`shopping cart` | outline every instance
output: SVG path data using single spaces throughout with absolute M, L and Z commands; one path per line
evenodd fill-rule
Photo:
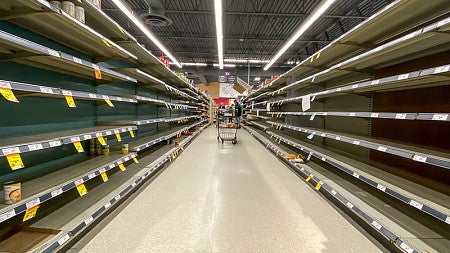
M 217 139 L 218 141 L 222 141 L 222 145 L 225 141 L 231 141 L 233 145 L 237 143 L 237 138 L 238 122 L 235 122 L 236 118 L 234 109 L 218 109 L 217 114 L 217 121 L 216 119 L 218 132 Z

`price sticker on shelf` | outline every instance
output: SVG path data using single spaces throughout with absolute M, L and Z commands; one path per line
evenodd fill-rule
M 100 143 L 100 144 L 104 146 L 107 145 L 105 140 L 103 136 L 98 136 L 97 139 Z
M 49 94 L 54 94 L 53 91 L 53 89 L 51 88 L 40 86 L 39 88 L 42 93 Z
M 36 205 L 26 210 L 23 220 L 23 222 L 24 222 L 33 218 L 36 217 L 37 211 L 40 206 L 38 205 Z
M 448 118 L 448 114 L 433 114 L 432 120 L 435 121 L 446 121 Z
M 52 56 L 60 58 L 60 53 L 57 51 L 52 49 L 48 49 L 48 54 Z
M 360 141 L 356 140 L 352 142 L 354 143 L 352 144 L 356 145 L 360 145 Z
M 107 172 L 102 172 L 100 173 L 102 178 L 104 182 L 108 181 L 108 177 L 106 173 Z
M 125 171 L 126 169 L 124 165 L 122 164 L 124 163 L 120 163 L 119 166 L 119 167 L 121 171 Z
M 312 178 L 311 174 L 310 176 L 307 177 L 306 180 L 308 183 Z
M 93 70 L 94 68 L 95 79 L 101 80 L 102 78 L 102 73 L 101 75 L 100 67 L 98 65 L 94 64 L 92 64 Z
M 371 81 L 371 85 L 375 85 L 379 84 L 379 80 L 380 82 L 379 78 L 378 80 L 375 80 Z
M 30 144 L 29 143 L 28 148 L 30 151 L 34 151 L 43 149 L 43 147 L 41 143 L 37 143 L 35 144 Z
M 354 171 L 352 175 L 354 176 L 352 177 L 358 178 L 361 176 L 355 172 Z
M 320 189 L 323 184 L 323 183 L 321 180 L 320 182 L 316 184 L 315 188 L 316 190 L 320 190 Z
M 378 189 L 384 192 L 386 191 L 386 186 L 380 185 L 382 184 L 377 184 L 377 189 Z
M 129 130 L 129 132 L 132 138 L 136 137 L 135 136 L 134 131 L 133 130 Z M 180 135 L 181 135 L 181 134 L 180 133 Z
M 115 133 L 116 138 L 118 142 L 121 142 L 122 141 L 120 133 Z
M 80 196 L 83 196 L 87 194 L 88 192 L 84 184 L 85 183 L 81 183 L 81 184 L 76 185 L 76 187 Z
M 415 154 L 413 157 L 413 160 L 425 163 L 427 159 L 427 157 Z
M 82 60 L 76 57 L 73 57 L 73 61 L 79 64 L 82 64 Z
M 400 244 L 400 248 L 401 248 L 407 252 L 409 253 L 413 253 L 414 251 L 414 249 L 410 247 L 410 246 L 403 242 Z
M 422 209 L 423 206 L 424 205 L 414 200 L 410 200 L 409 204 L 414 207 L 420 210 Z
M 372 223 L 373 226 L 379 230 L 381 230 L 382 226 L 376 221 L 374 220 Z
M 348 202 L 347 203 L 346 205 L 350 208 L 352 209 L 354 206 L 352 203 Z
M 14 170 L 20 169 L 25 167 L 23 162 L 19 153 L 16 153 L 7 155 L 6 156 L 11 169 Z
M 111 47 L 111 46 L 108 41 L 104 38 L 102 38 L 102 41 L 106 46 Z
M 84 151 L 83 147 L 80 141 L 76 141 L 78 142 L 73 142 L 74 147 L 75 147 L 79 154 L 80 153 L 84 152 Z
M 0 214 L 0 223 L 5 221 L 15 216 L 16 214 L 15 210 L 13 208 L 12 210 L 2 214 L 1 216 Z
M 378 146 L 377 149 L 378 151 L 385 152 L 387 151 L 387 148 L 382 146 Z
M 104 99 L 104 100 L 107 104 L 109 107 L 114 107 L 114 106 L 110 99 L 108 98 L 109 99 Z
M 63 193 L 63 189 L 61 188 L 59 188 L 51 192 L 51 197 L 53 198 L 57 196 L 62 194 Z
M 72 96 L 70 95 L 66 95 L 64 96 L 65 98 L 67 103 L 70 108 L 75 108 L 76 106 L 75 102 Z
M 319 58 L 321 54 L 321 52 L 318 52 L 316 58 L 316 59 L 320 59 Z
M 446 65 L 448 66 L 439 67 L 435 68 L 434 73 L 435 74 L 449 71 L 450 65 Z
M 406 119 L 406 116 L 408 115 L 404 114 L 398 113 L 400 114 L 396 114 L 395 118 L 398 119 Z
M 139 163 L 138 159 L 135 157 L 134 156 L 133 160 L 135 163 Z
M 356 116 L 356 113 L 353 112 L 348 114 L 350 115 L 348 116 L 352 117 Z
M 10 89 L 12 88 L 8 88 L 0 87 L 0 92 L 3 97 L 7 100 L 13 102 L 19 103 L 18 99 L 15 96 L 12 90 Z

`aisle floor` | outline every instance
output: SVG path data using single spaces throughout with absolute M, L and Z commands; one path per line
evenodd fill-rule
M 72 251 L 91 252 L 381 252 L 379 248 L 342 216 L 322 197 L 291 171 L 244 130 L 239 130 L 237 146 L 228 142 L 222 145 L 216 141 L 216 127 L 209 127 L 169 166 L 130 203 L 81 249 L 73 248 Z

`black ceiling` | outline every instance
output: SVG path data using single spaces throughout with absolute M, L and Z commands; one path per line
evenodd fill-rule
M 252 59 L 269 60 L 293 32 L 318 4 L 321 0 L 223 0 L 224 21 L 224 58 Z M 159 27 L 154 26 L 150 28 L 175 57 L 180 62 L 218 63 L 213 0 L 159 0 L 166 7 L 165 15 L 173 21 L 172 25 Z M 393 1 L 389 0 L 337 0 L 331 7 L 274 65 L 274 70 L 269 74 L 286 70 L 279 70 L 280 67 L 293 67 L 295 63 L 303 60 Z M 117 8 L 110 0 L 102 0 L 102 7 L 105 12 L 119 23 L 157 56 L 162 55 L 161 51 L 132 24 Z M 157 0 L 124 0 L 137 15 L 147 13 L 149 9 L 148 3 Z M 254 67 L 263 68 L 262 64 Z

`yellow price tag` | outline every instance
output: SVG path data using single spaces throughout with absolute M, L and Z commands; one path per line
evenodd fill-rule
M 84 184 L 84 183 L 77 185 L 76 187 L 78 191 L 80 196 L 84 196 L 88 192 Z
M 105 38 L 102 38 L 103 43 L 107 46 L 110 47 L 111 47 L 111 46 Z
M 98 68 L 94 68 L 94 70 L 95 78 L 101 80 L 102 79 L 102 75 L 100 69 Z
M 281 139 L 277 142 L 280 144 L 281 143 Z
M 75 102 L 72 96 L 70 96 L 66 95 L 65 98 L 67 103 L 70 108 L 75 108 L 76 106 Z
M 132 138 L 136 137 L 135 136 L 134 132 L 135 131 L 131 130 L 129 132 Z
M 184 147 L 181 147 L 181 150 L 184 151 Z
M 313 62 L 314 58 L 315 57 L 311 57 L 310 60 L 311 64 Z
M 101 176 L 104 182 L 108 181 L 108 178 L 106 172 L 101 172 Z
M 270 138 L 271 139 L 274 137 L 271 135 Z
M 24 222 L 31 219 L 35 217 L 38 209 L 40 206 L 41 205 L 37 205 L 35 206 L 34 206 L 26 210 L 23 220 L 23 222 Z
M 9 164 L 12 170 L 15 170 L 20 169 L 25 167 L 22 160 L 20 154 L 18 153 L 14 153 L 16 154 L 11 154 L 6 156 Z
M 316 57 L 317 60 L 320 56 L 321 54 L 321 52 L 318 52 L 317 56 Z
M 272 128 L 274 125 L 274 123 L 272 123 L 271 126 Z
M 267 143 L 266 148 L 268 148 L 269 144 L 268 145 Z
M 312 177 L 310 176 L 309 175 L 306 179 L 307 182 L 311 180 Z
M 120 133 L 116 133 L 115 135 L 119 143 L 120 142 L 122 141 Z
M 174 153 L 173 155 L 172 153 L 172 159 L 175 159 L 176 158 Z
M 135 157 L 134 156 L 133 160 L 135 163 L 139 163 L 138 159 Z
M 118 29 L 123 33 L 125 33 L 123 29 L 121 29 L 123 28 L 119 26 L 119 25 L 117 25 Z
M 278 90 L 278 96 L 281 92 L 281 90 Z
M 100 144 L 104 146 L 107 145 L 105 140 L 102 136 L 98 136 L 100 137 L 97 137 L 97 139 L 100 143 Z
M 315 187 L 316 190 L 320 190 L 321 186 L 323 185 L 319 183 L 317 183 L 317 185 Z
M 15 96 L 12 90 L 7 88 L 0 88 L 0 92 L 3 97 L 7 100 L 13 102 L 19 103 L 18 99 Z
M 73 143 L 76 149 L 79 153 L 84 152 L 84 150 L 82 144 L 78 141 Z
M 121 171 L 125 171 L 126 170 L 125 166 L 121 163 L 120 162 L 119 167 Z
M 108 99 L 104 99 L 104 101 L 109 105 L 107 106 L 114 107 L 113 103 Z

